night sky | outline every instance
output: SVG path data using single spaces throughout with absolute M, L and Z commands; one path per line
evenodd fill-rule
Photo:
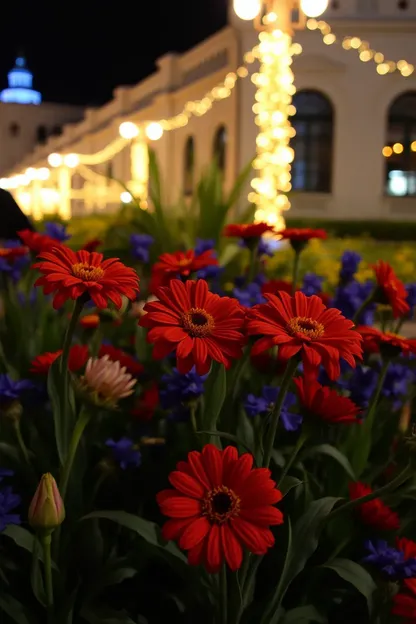
M 110 99 L 114 88 L 119 85 L 136 83 L 154 71 L 154 62 L 160 56 L 171 51 L 185 51 L 215 32 L 226 24 L 227 0 L 111 0 L 73 0 L 66 2 L 55 0 L 6 0 L 2 5 L 2 13 L 0 23 L 0 89 L 7 86 L 7 73 L 19 53 L 23 52 L 34 75 L 34 87 L 41 92 L 45 101 L 64 102 L 85 105 L 98 105 Z

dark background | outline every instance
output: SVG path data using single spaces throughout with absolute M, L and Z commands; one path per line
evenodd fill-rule
M 113 89 L 119 85 L 136 83 L 155 70 L 155 59 L 170 51 L 184 52 L 226 24 L 227 0 L 107 0 L 73 0 L 67 3 L 60 0 L 6 0 L 2 5 L 0 24 L 0 89 L 7 87 L 7 72 L 11 69 L 18 54 L 24 54 L 30 69 L 34 75 L 34 88 L 42 93 L 44 101 L 51 101 L 87 105 L 99 105 L 111 98 Z

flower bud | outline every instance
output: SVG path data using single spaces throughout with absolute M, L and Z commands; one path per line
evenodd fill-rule
M 56 528 L 61 525 L 65 518 L 65 511 L 64 504 L 54 477 L 49 472 L 42 476 L 34 496 L 30 504 L 28 517 L 30 525 L 38 531 L 51 532 Z

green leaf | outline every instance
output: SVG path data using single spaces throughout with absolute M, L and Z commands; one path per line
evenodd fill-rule
M 226 432 L 214 431 L 197 431 L 196 434 L 201 435 L 216 436 L 234 442 L 236 446 L 239 446 L 245 449 L 246 451 L 254 456 L 252 448 L 238 437 L 232 434 Z
M 264 612 L 261 620 L 261 624 L 277 624 L 280 616 L 281 608 L 281 604 L 285 591 L 285 579 L 290 565 L 292 546 L 292 528 L 290 518 L 287 519 L 287 528 L 288 532 L 286 553 L 282 571 L 277 585 L 275 591 Z
M 61 465 L 64 463 L 68 450 L 70 438 L 75 421 L 75 399 L 71 377 L 67 370 L 63 375 L 60 369 L 61 365 L 61 355 L 52 364 L 49 370 L 47 385 L 49 397 L 51 401 L 53 413 L 55 429 L 55 437 L 57 449 Z M 68 375 L 68 397 L 69 405 L 65 407 L 64 403 L 63 392 L 64 374 Z
M 39 603 L 46 607 L 46 599 L 44 586 L 42 572 L 40 566 L 40 555 L 41 547 L 39 543 L 38 539 L 34 539 L 33 546 L 33 550 L 31 572 L 31 585 L 33 593 Z
M 215 431 L 218 418 L 226 396 L 226 375 L 225 366 L 216 362 L 212 364 L 212 368 L 205 386 L 205 402 L 202 422 L 204 430 Z
M 5 442 L 0 442 L 0 455 L 3 459 L 3 457 L 7 457 L 11 459 L 15 464 L 19 464 L 20 458 L 18 449 L 14 446 Z
M 303 481 L 300 480 L 292 476 L 286 476 L 283 480 L 279 487 L 280 491 L 282 492 L 283 496 L 286 496 L 292 489 L 297 488 L 302 485 L 303 485 Z
M 162 548 L 181 560 L 186 563 L 187 559 L 172 542 L 165 546 L 162 541 L 159 528 L 156 524 L 134 515 L 123 511 L 96 511 L 84 516 L 80 521 L 96 518 L 109 520 L 133 531 L 145 539 L 149 543 L 157 547 Z
M 43 553 L 41 548 L 35 548 L 35 542 L 37 542 L 35 535 L 26 529 L 18 525 L 8 525 L 4 531 L 3 531 L 2 535 L 10 538 L 20 547 L 24 549 L 33 555 L 35 550 L 39 559 L 43 562 Z M 58 569 L 55 563 L 51 562 L 54 569 Z
M 355 481 L 356 479 L 353 469 L 347 457 L 336 448 L 329 444 L 322 444 L 306 449 L 301 455 L 301 459 L 304 459 L 308 457 L 313 457 L 319 454 L 327 455 L 336 461 L 345 471 L 351 479 Z
M 280 601 L 284 596 L 288 587 L 292 581 L 304 568 L 309 558 L 315 551 L 318 545 L 320 533 L 323 526 L 323 522 L 338 501 L 342 499 L 338 497 L 326 497 L 313 501 L 310 505 L 308 509 L 299 519 L 296 523 L 293 530 L 293 537 L 291 543 L 290 553 L 280 581 L 280 588 L 281 594 L 279 597 Z
M 366 599 L 368 607 L 369 613 L 371 615 L 373 607 L 373 595 L 377 588 L 377 587 L 371 575 L 359 564 L 351 560 L 338 558 L 329 563 L 320 567 L 322 567 L 330 569 L 337 573 L 341 578 L 355 587 Z
M 316 608 L 312 605 L 307 605 L 305 606 L 296 608 L 286 612 L 282 620 L 282 624 L 308 624 L 312 622 L 320 624 L 327 624 L 327 618 L 318 612 Z
M 231 208 L 238 200 L 243 191 L 245 186 L 247 183 L 252 171 L 252 161 L 250 161 L 243 169 L 239 174 L 226 200 L 227 209 Z
M 125 611 L 116 611 L 112 609 L 103 607 L 105 608 L 83 608 L 80 615 L 90 624 L 135 624 L 135 622 L 129 617 Z
M 17 624 L 31 624 L 27 614 L 25 613 L 25 609 L 22 604 L 15 599 L 13 597 L 2 592 L 0 596 L 0 615 L 2 611 L 12 620 Z

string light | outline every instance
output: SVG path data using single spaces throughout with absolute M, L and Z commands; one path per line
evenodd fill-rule
M 63 159 L 61 155 L 57 153 L 51 153 L 48 157 L 48 162 L 51 167 L 58 167 L 62 165 Z
M 393 146 L 393 151 L 395 154 L 399 154 L 403 153 L 404 149 L 403 145 L 400 143 L 395 143 Z
M 80 161 L 79 156 L 74 153 L 70 153 L 72 154 L 67 154 L 63 157 L 63 161 L 66 166 L 67 167 L 71 169 L 76 168 Z
M 369 41 L 364 41 L 358 37 L 345 36 L 340 43 L 344 50 L 356 50 L 359 55 L 359 59 L 363 62 L 368 62 L 372 60 L 377 65 L 376 70 L 379 75 L 386 75 L 395 71 L 399 71 L 403 77 L 409 77 L 415 72 L 415 66 L 402 59 L 397 62 L 386 60 L 384 53 L 371 49 Z M 331 26 L 323 20 L 318 20 L 311 18 L 307 20 L 306 25 L 309 30 L 320 30 L 323 38 L 323 42 L 327 45 L 331 45 L 337 41 L 336 35 L 332 31 Z
M 130 192 L 126 191 L 123 191 L 120 195 L 120 201 L 123 203 L 127 203 L 125 204 L 131 203 L 133 198 Z
M 390 146 L 386 146 L 382 148 L 382 153 L 384 157 L 389 158 L 391 155 L 392 157 L 393 152 L 392 148 Z
M 285 227 L 281 212 L 290 208 L 290 203 L 286 194 L 291 190 L 291 163 L 294 158 L 294 151 L 288 144 L 295 133 L 289 122 L 289 114 L 295 112 L 292 102 L 292 97 L 296 90 L 293 84 L 294 77 L 291 68 L 294 52 L 290 35 L 279 30 L 260 33 L 260 43 L 256 52 L 260 62 L 260 71 L 251 77 L 257 88 L 256 123 L 259 127 L 259 132 L 256 140 L 257 154 L 253 164 L 258 173 L 251 183 L 253 190 L 249 195 L 249 200 L 256 205 L 255 220 L 265 221 L 278 227 Z
M 163 126 L 158 122 L 152 122 L 146 126 L 145 133 L 148 139 L 153 141 L 157 141 L 158 140 L 163 136 L 164 130 Z
M 128 121 L 120 124 L 119 129 L 119 133 L 121 137 L 125 139 L 130 140 L 138 136 L 139 132 L 139 129 L 135 123 Z

